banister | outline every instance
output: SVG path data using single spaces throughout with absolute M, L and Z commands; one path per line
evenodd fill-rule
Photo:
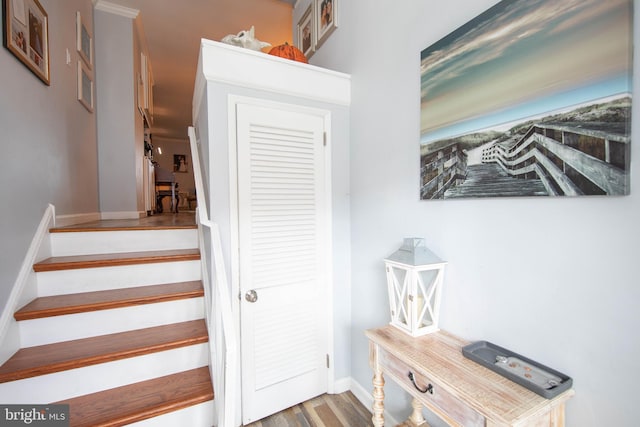
M 236 355 L 238 344 L 231 308 L 232 304 L 224 261 L 219 228 L 217 223 L 211 221 L 208 213 L 203 176 L 196 135 L 193 126 L 188 128 L 196 191 L 198 228 L 200 245 L 203 263 L 202 271 L 203 275 L 203 285 L 205 289 L 205 305 L 207 312 L 207 324 L 210 340 L 210 354 L 211 364 L 219 369 L 211 369 L 215 393 L 214 404 L 217 410 L 216 426 L 221 427 L 235 427 L 237 379 L 237 359 Z M 208 228 L 210 235 L 210 246 L 205 248 L 204 227 Z M 208 273 L 211 259 L 213 262 L 213 268 L 215 272 L 215 281 L 211 281 Z M 220 336 L 213 331 L 220 332 Z

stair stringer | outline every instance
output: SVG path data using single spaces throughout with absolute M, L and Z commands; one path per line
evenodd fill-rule
M 33 270 L 33 264 L 52 255 L 49 233 L 49 229 L 55 225 L 55 207 L 50 203 L 46 209 L 33 237 L 6 303 L 0 316 L 0 365 L 10 358 L 20 347 L 20 334 L 18 325 L 12 314 L 25 304 L 37 296 L 37 283 L 36 274 Z

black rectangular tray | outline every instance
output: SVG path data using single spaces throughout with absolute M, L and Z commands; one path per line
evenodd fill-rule
M 462 352 L 464 356 L 513 381 L 545 398 L 550 399 L 571 388 L 573 379 L 566 375 L 525 357 L 506 349 L 486 341 L 479 341 L 463 347 Z

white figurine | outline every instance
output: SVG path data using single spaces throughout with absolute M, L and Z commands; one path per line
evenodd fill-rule
M 266 47 L 270 47 L 272 45 L 269 43 L 260 41 L 255 38 L 254 33 L 254 26 L 252 26 L 250 30 L 245 30 L 241 31 L 236 35 L 231 34 L 224 37 L 221 41 L 224 43 L 236 46 L 247 48 L 253 50 L 259 51 Z

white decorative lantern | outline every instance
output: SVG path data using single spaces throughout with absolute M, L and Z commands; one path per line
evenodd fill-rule
M 426 247 L 424 239 L 420 238 L 405 238 L 401 248 L 385 259 L 391 318 L 391 324 L 414 337 L 438 331 L 438 324 L 444 268 L 447 263 L 441 260 Z

